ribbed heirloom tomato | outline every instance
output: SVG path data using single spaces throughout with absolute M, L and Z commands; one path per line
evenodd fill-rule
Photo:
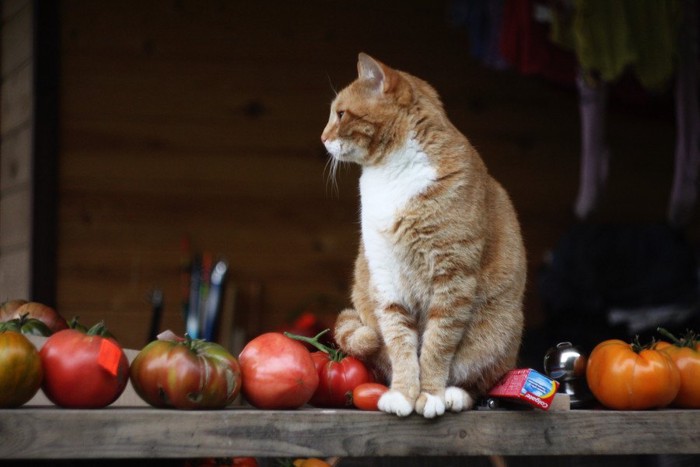
M 603 341 L 595 347 L 589 356 L 586 373 L 589 388 L 598 401 L 608 408 L 624 410 L 640 410 L 667 406 L 673 401 L 680 387 L 680 374 L 670 357 L 665 353 L 649 347 L 643 347 L 637 342 L 631 344 L 617 339 Z
M 170 333 L 165 333 L 157 339 L 146 345 L 132 361 L 130 375 L 134 389 L 143 400 L 155 407 L 170 407 L 180 409 L 221 409 L 231 404 L 238 395 L 241 388 L 241 375 L 239 363 L 226 349 L 219 344 L 189 337 L 182 338 Z
M 43 373 L 39 355 L 33 344 L 22 334 L 12 331 L 0 331 L 0 408 L 19 407 L 28 401 L 36 394 L 40 387 Z
M 661 333 L 672 341 L 672 343 L 664 342 L 663 341 L 656 344 L 656 349 L 668 354 L 679 370 L 680 374 L 680 387 L 678 393 L 672 403 L 674 406 L 686 408 L 700 408 L 700 341 L 697 335 L 692 331 L 688 331 L 686 335 L 679 339 L 663 329 L 658 329 Z

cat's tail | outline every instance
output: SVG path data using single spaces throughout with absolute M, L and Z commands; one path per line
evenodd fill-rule
M 339 315 L 336 321 L 334 336 L 336 341 L 343 352 L 358 358 L 366 358 L 376 353 L 380 349 L 381 341 L 379 334 L 372 328 L 364 324 L 361 320 L 359 315 L 355 309 L 345 309 Z

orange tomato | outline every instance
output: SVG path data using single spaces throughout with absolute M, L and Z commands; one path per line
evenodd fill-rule
M 323 460 L 316 458 L 307 458 L 305 459 L 298 459 L 294 460 L 293 465 L 295 467 L 331 467 L 331 465 Z
M 672 403 L 675 406 L 685 408 L 700 408 L 700 342 L 694 332 L 690 331 L 683 338 L 678 339 L 666 331 L 659 329 L 660 332 L 671 339 L 674 343 L 670 343 L 663 341 L 657 343 L 655 348 L 667 354 L 678 368 L 680 375 L 680 387 L 678 393 Z
M 623 410 L 640 410 L 667 406 L 675 399 L 680 387 L 680 372 L 667 353 L 651 348 L 643 347 L 636 342 L 631 344 L 617 339 L 603 341 L 595 347 L 589 356 L 586 373 L 589 388 L 598 401 L 608 408 Z

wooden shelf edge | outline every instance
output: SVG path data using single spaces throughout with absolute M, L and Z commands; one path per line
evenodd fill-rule
M 581 410 L 564 412 L 518 411 L 472 411 L 455 414 L 449 413 L 431 421 L 415 415 L 400 419 L 383 413 L 352 410 L 303 409 L 292 411 L 272 411 L 238 408 L 216 411 L 184 411 L 147 408 L 115 408 L 95 410 L 77 410 L 54 408 L 25 408 L 0 410 L 0 459 L 97 458 L 170 458 L 242 456 L 278 457 L 289 456 L 331 456 L 352 457 L 375 456 L 574 455 L 643 454 L 700 454 L 700 411 L 682 410 L 666 410 L 631 412 Z

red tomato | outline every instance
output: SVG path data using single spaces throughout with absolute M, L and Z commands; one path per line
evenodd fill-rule
M 134 389 L 143 400 L 156 407 L 172 407 L 180 409 L 221 409 L 231 404 L 238 395 L 241 388 L 241 374 L 238 362 L 225 348 L 218 344 L 197 339 L 193 340 L 188 336 L 184 339 L 180 338 L 155 340 L 142 349 L 132 362 L 130 372 L 131 379 Z
M 319 407 L 343 407 L 352 406 L 352 392 L 355 387 L 360 384 L 374 381 L 373 377 L 362 362 L 353 357 L 347 356 L 338 349 L 332 348 L 322 343 L 319 339 L 329 330 L 327 329 L 313 337 L 292 334 L 288 332 L 284 334 L 293 339 L 300 341 L 317 348 L 319 352 L 311 353 L 319 378 L 319 385 L 310 401 L 311 405 Z
M 0 335 L 0 407 L 4 408 L 21 406 L 32 398 L 40 388 L 43 374 L 41 360 L 35 347 L 24 335 L 13 331 L 2 331 Z
M 245 467 L 258 467 L 258 463 L 255 457 L 235 457 L 232 460 L 232 464 L 230 464 L 234 466 Z
M 680 387 L 678 393 L 672 403 L 673 406 L 685 408 L 691 408 L 696 409 L 700 408 L 700 340 L 696 334 L 692 331 L 688 331 L 686 335 L 680 340 L 667 331 L 660 328 L 659 332 L 673 341 L 673 344 L 666 342 L 661 342 L 657 343 L 655 348 L 667 354 L 675 364 L 680 373 Z
M 256 407 L 266 409 L 292 409 L 300 407 L 308 402 L 319 384 L 318 377 L 311 354 L 304 345 L 280 333 L 271 332 L 260 335 L 249 342 L 244 348 L 239 356 L 243 380 L 242 390 L 246 400 Z
M 99 335 L 105 327 L 99 323 L 86 334 L 72 329 L 63 330 L 55 333 L 47 339 L 39 353 L 44 371 L 43 391 L 50 400 L 59 406 L 75 408 L 100 408 L 109 405 L 119 397 L 125 388 L 128 381 L 129 371 L 128 361 L 122 349 L 116 341 Z
M 23 300 L 13 300 L 4 304 L 0 309 L 0 321 L 7 321 L 21 318 L 24 314 L 31 318 L 37 319 L 43 322 L 54 332 L 68 328 L 66 320 L 53 308 L 38 302 L 23 302 Z
M 379 410 L 377 406 L 379 398 L 390 389 L 386 386 L 379 383 L 369 382 L 371 383 L 364 383 L 356 386 L 352 392 L 352 401 L 354 406 L 362 410 L 375 411 Z
M 310 404 L 319 407 L 345 407 L 352 406 L 352 393 L 356 386 L 372 381 L 372 376 L 363 363 L 351 356 L 344 356 L 340 352 L 336 354 L 319 351 L 311 354 L 319 376 L 319 385 L 311 399 Z

